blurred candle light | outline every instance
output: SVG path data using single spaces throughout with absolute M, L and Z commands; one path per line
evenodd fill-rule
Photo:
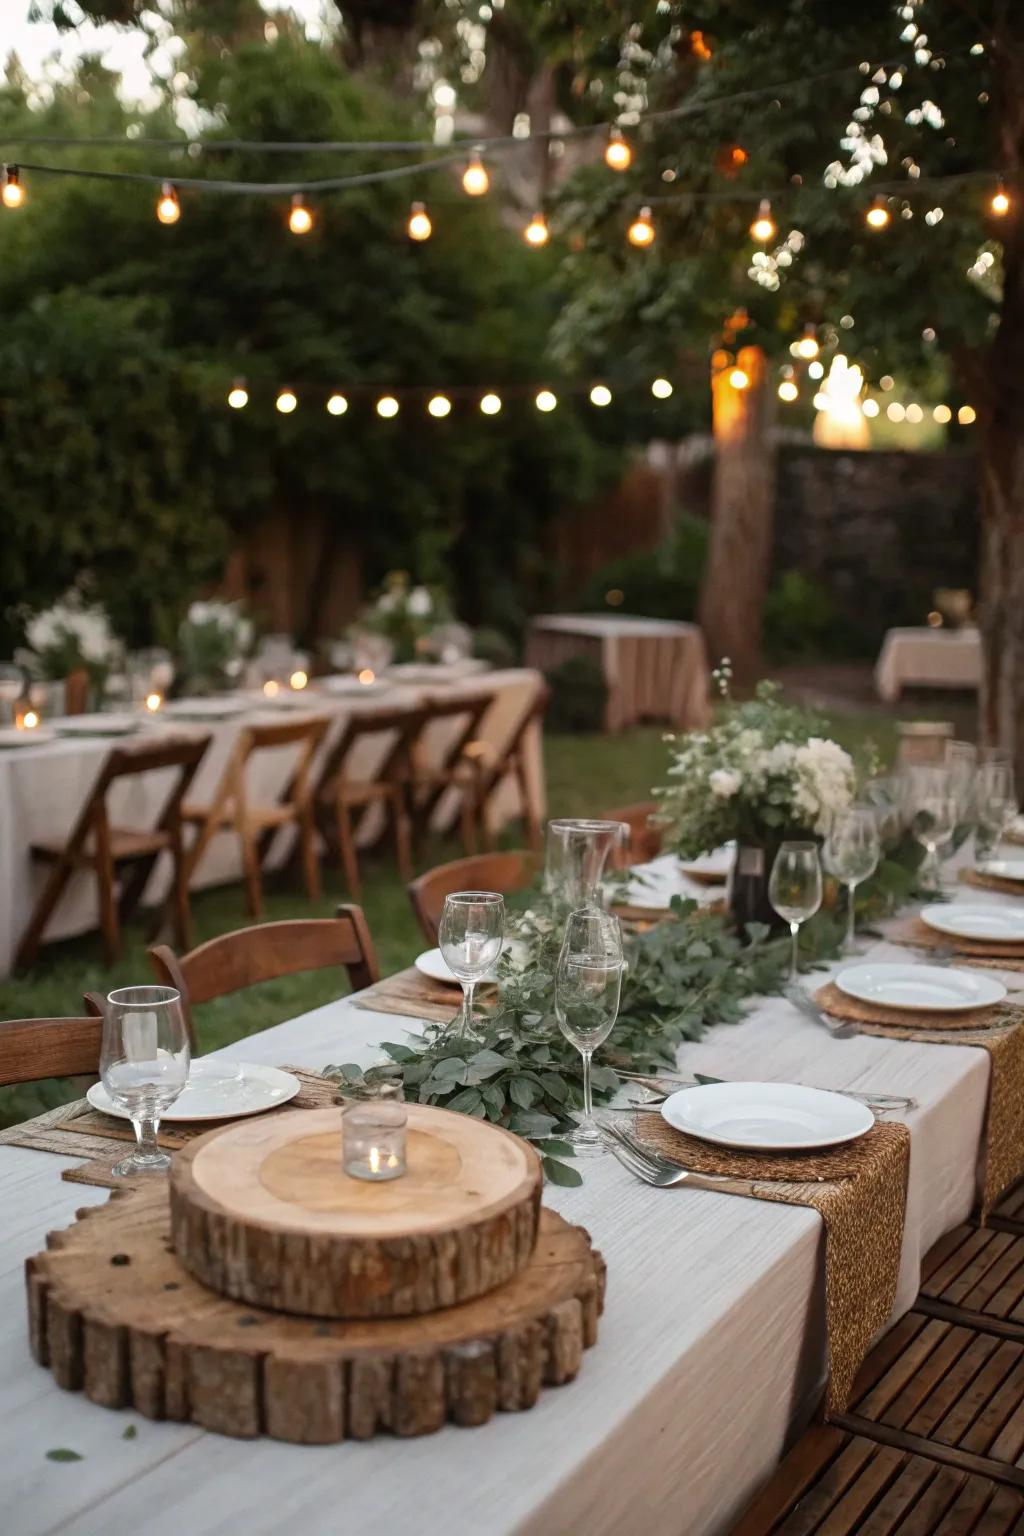
M 292 198 L 288 221 L 290 231 L 296 235 L 303 235 L 309 233 L 313 226 L 313 214 L 305 204 L 302 193 L 295 193 Z
M 528 244 L 534 247 L 540 247 L 547 243 L 549 236 L 549 229 L 543 213 L 537 211 L 523 232 L 524 238 Z
M 300 691 L 306 688 L 309 680 L 307 672 L 300 668 L 292 673 L 289 679 L 289 685 L 293 691 Z
M 175 224 L 180 218 L 180 204 L 176 190 L 171 182 L 163 182 L 161 194 L 156 206 L 156 214 L 159 222 L 165 225 Z
M 158 692 L 151 692 L 146 697 L 145 702 L 145 706 L 148 712 L 155 713 L 159 711 L 163 702 L 162 695 Z
M 750 377 L 744 369 L 738 367 L 731 370 L 729 377 L 729 381 L 733 388 L 737 390 L 744 390 L 750 385 Z
M 430 238 L 432 231 L 432 223 L 423 202 L 414 202 L 411 207 L 410 215 L 407 226 L 407 231 L 410 238 L 417 242 L 423 242 Z
M 806 360 L 812 360 L 818 357 L 819 347 L 813 323 L 809 323 L 805 326 L 803 335 L 795 344 L 797 355 Z

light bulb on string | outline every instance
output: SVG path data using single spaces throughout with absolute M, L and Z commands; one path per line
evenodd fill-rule
M 165 225 L 175 224 L 180 218 L 180 204 L 176 190 L 172 183 L 165 181 L 162 185 L 161 194 L 156 205 L 156 215 L 159 222 Z
M 651 383 L 651 392 L 654 397 L 658 399 L 667 399 L 673 394 L 673 387 L 670 381 L 662 377 L 658 377 Z
M 776 226 L 771 216 L 771 204 L 769 199 L 760 199 L 757 216 L 750 227 L 750 235 L 760 243 L 765 243 L 771 239 L 776 232 Z
M 644 206 L 629 227 L 628 232 L 629 243 L 640 248 L 650 247 L 655 238 L 655 231 L 652 220 L 651 210 L 649 206 Z
M 283 414 L 291 414 L 297 407 L 297 397 L 292 389 L 286 388 L 278 393 L 275 402 L 276 409 Z
M 878 230 L 884 228 L 890 221 L 890 215 L 884 199 L 881 195 L 877 195 L 865 216 L 866 222 L 870 228 Z
M 803 336 L 796 342 L 796 351 L 798 356 L 806 360 L 813 360 L 818 356 L 819 350 L 815 327 L 812 323 L 808 322 L 805 326 Z
M 307 206 L 301 193 L 295 193 L 292 198 L 288 219 L 288 225 L 291 232 L 296 235 L 303 235 L 309 233 L 313 226 L 313 215 Z
M 797 399 L 799 393 L 797 385 L 791 380 L 784 380 L 778 386 L 777 393 L 780 399 L 787 403 L 791 403 Z
M 487 192 L 490 184 L 487 170 L 483 163 L 480 152 L 476 149 L 470 159 L 462 176 L 462 185 L 465 192 L 471 196 L 481 196 Z
M 427 406 L 428 413 L 437 420 L 446 417 L 451 413 L 451 402 L 448 397 L 442 394 L 437 394 L 430 399 Z
M 383 418 L 390 419 L 396 416 L 399 411 L 399 402 L 392 396 L 386 395 L 378 399 L 376 406 L 377 414 Z
M 612 127 L 604 155 L 605 161 L 609 168 L 619 172 L 625 171 L 631 165 L 633 156 L 631 147 L 618 127 Z
M 14 165 L 6 165 L 4 169 L 4 182 L 1 196 L 5 207 L 12 210 L 22 206 L 25 199 L 24 189 L 20 181 L 18 168 Z
M 348 402 L 345 395 L 337 392 L 331 394 L 326 403 L 326 409 L 328 413 L 334 416 L 341 416 L 348 410 Z
M 249 396 L 244 379 L 236 378 L 233 383 L 227 397 L 227 404 L 234 409 L 242 409 L 248 404 Z
M 750 378 L 748 373 L 743 368 L 737 367 L 732 369 L 729 375 L 729 382 L 734 389 L 741 391 L 749 387 L 750 383 Z
M 414 202 L 411 207 L 407 228 L 408 237 L 417 242 L 423 242 L 430 238 L 432 231 L 432 223 L 423 202 Z
M 990 210 L 996 216 L 1005 216 L 1010 210 L 1010 200 L 1001 182 L 991 199 Z
M 535 404 L 537 409 L 545 413 L 549 413 L 555 409 L 557 405 L 557 397 L 550 389 L 542 389 L 537 394 L 535 398 Z
M 592 404 L 598 407 L 604 407 L 610 404 L 612 400 L 612 394 L 609 388 L 602 383 L 598 383 L 591 388 L 589 394 L 589 398 Z
M 543 213 L 538 211 L 533 216 L 531 220 L 524 229 L 523 236 L 526 242 L 533 247 L 540 247 L 547 243 L 549 236 L 549 229 Z
M 480 409 L 483 414 L 491 416 L 498 414 L 502 407 L 502 402 L 500 396 L 492 392 L 488 392 L 482 397 L 480 403 Z

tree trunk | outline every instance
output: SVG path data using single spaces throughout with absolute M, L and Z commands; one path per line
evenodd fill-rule
M 716 455 L 712 489 L 711 537 L 700 602 L 700 620 L 712 661 L 728 656 L 737 682 L 752 682 L 760 672 L 762 615 L 771 559 L 774 488 L 774 449 L 770 434 L 773 398 L 764 352 L 755 346 L 741 349 L 734 365 L 748 375 L 749 386 L 738 390 L 731 381 L 732 365 L 725 354 L 717 353 L 712 362 L 713 419 Z

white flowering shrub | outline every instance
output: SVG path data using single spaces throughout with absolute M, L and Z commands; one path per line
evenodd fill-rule
M 121 657 L 121 646 L 112 630 L 106 612 L 101 605 L 87 601 L 79 588 L 73 587 L 52 606 L 33 615 L 26 621 L 25 632 L 26 647 L 18 656 L 31 675 L 40 679 L 60 680 L 81 669 L 85 669 L 96 684 L 100 683 Z
M 179 654 L 180 666 L 190 685 L 202 688 L 225 686 L 238 680 L 254 639 L 254 624 L 245 616 L 241 603 L 216 600 L 193 602 L 179 628 Z

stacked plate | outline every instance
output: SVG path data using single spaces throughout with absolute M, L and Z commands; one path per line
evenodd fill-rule
M 957 938 L 994 943 L 1024 944 L 1024 909 L 1006 906 L 960 903 L 926 906 L 920 914 L 923 921 L 936 932 Z
M 14 727 L 0 729 L 0 749 L 15 748 L 24 748 L 42 745 L 55 740 L 55 734 L 52 729 L 40 726 L 29 729 L 21 729 Z
M 176 1101 L 161 1117 L 161 1122 L 217 1121 L 259 1114 L 290 1101 L 299 1091 L 300 1083 L 294 1075 L 276 1068 L 257 1064 L 202 1058 L 191 1062 L 186 1086 Z M 88 1089 L 87 1100 L 98 1111 L 122 1119 L 129 1119 L 128 1114 L 111 1099 L 101 1082 Z
M 663 1119 L 676 1129 L 710 1143 L 738 1149 L 773 1153 L 806 1151 L 838 1145 L 858 1138 L 871 1129 L 876 1119 L 868 1107 L 841 1094 L 792 1084 L 753 1082 L 723 1082 L 686 1089 L 671 1096 L 661 1108 Z

